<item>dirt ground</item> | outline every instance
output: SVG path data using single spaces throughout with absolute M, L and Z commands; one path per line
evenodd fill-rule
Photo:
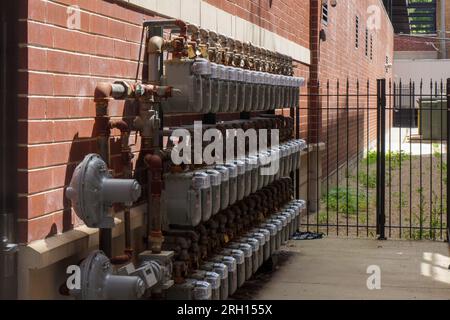
M 442 148 L 438 146 L 433 146 L 433 155 L 411 155 L 405 152 L 388 152 L 386 156 L 386 199 L 385 203 L 386 217 L 386 234 L 389 238 L 408 239 L 424 239 L 441 240 L 445 238 L 446 221 L 447 163 L 442 154 Z M 346 173 L 346 167 L 340 174 L 339 181 L 330 181 L 323 184 L 323 195 L 320 201 L 320 213 L 303 217 L 303 222 L 309 231 L 315 231 L 327 234 L 354 237 L 373 237 L 376 233 L 376 153 L 370 151 L 366 158 L 360 160 L 358 165 L 353 165 Z

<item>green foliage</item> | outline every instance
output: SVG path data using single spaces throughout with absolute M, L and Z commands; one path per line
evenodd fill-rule
M 442 156 L 441 149 L 441 145 L 437 144 L 433 144 L 433 156 L 438 159 L 440 160 Z
M 356 190 L 349 188 L 350 189 L 342 188 L 334 188 L 329 191 L 328 194 L 324 195 L 322 200 L 328 210 L 346 214 L 346 213 L 354 215 L 358 212 L 366 209 L 366 194 L 360 191 L 358 195 Z
M 390 164 L 392 169 L 398 168 L 403 162 L 408 160 L 412 157 L 411 156 L 403 150 L 399 151 L 392 151 L 386 152 L 386 165 Z M 377 152 L 376 150 L 372 150 L 367 153 L 366 158 L 362 159 L 362 164 L 371 166 L 377 163 Z
M 400 192 L 394 192 L 393 191 L 392 196 L 394 203 L 395 204 L 397 209 L 403 209 L 407 207 L 408 203 L 406 199 L 406 195 L 404 192 L 398 193 Z
M 411 156 L 407 153 L 405 151 L 401 150 L 402 151 L 391 151 L 386 153 L 386 164 L 391 166 L 392 169 L 398 168 L 403 162 L 409 160 Z
M 367 153 L 366 158 L 363 159 L 362 163 L 365 164 L 369 165 L 369 166 L 377 163 L 377 152 L 376 150 L 372 150 Z
M 359 183 L 365 188 L 376 188 L 377 182 L 376 175 L 374 174 L 368 174 L 364 172 L 362 172 L 358 174 L 359 179 Z
M 443 180 L 444 184 L 447 185 L 447 170 L 448 166 L 447 162 L 442 162 L 442 166 L 440 163 L 437 165 L 438 169 L 442 170 Z

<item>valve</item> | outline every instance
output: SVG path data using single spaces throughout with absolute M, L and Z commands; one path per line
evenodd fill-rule
M 200 35 L 200 42 L 199 47 L 200 55 L 202 58 L 209 59 L 209 52 L 208 48 L 209 42 L 209 31 L 201 28 L 199 31 Z
M 139 299 L 144 295 L 145 289 L 145 282 L 138 276 L 118 275 L 114 274 L 110 260 L 106 257 L 102 251 L 94 251 L 80 264 L 81 274 L 81 281 L 79 289 L 69 290 L 70 294 L 78 299 L 85 300 L 128 300 Z
M 121 203 L 130 204 L 138 200 L 141 194 L 141 187 L 137 181 L 133 179 L 114 179 L 109 172 L 106 164 L 98 154 L 89 154 L 84 159 L 76 168 L 69 186 L 66 190 L 66 195 L 71 201 L 77 216 L 90 228 L 114 228 L 114 219 L 109 215 L 108 210 L 114 203 Z

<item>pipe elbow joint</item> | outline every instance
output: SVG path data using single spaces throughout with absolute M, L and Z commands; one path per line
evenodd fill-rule
M 95 89 L 94 96 L 95 100 L 101 100 L 110 98 L 112 95 L 112 84 L 107 82 L 99 82 L 96 87 Z
M 164 46 L 165 41 L 162 37 L 158 36 L 154 36 L 150 38 L 148 44 L 148 53 L 151 54 L 156 55 L 161 54 Z
M 184 21 L 180 20 L 176 20 L 175 23 L 176 26 L 180 28 L 180 35 L 184 37 L 186 36 L 187 30 L 187 25 Z
M 110 128 L 113 129 L 117 129 L 121 131 L 123 133 L 130 133 L 131 131 L 129 126 L 128 123 L 123 120 L 118 120 L 116 121 L 111 121 L 110 124 Z
M 150 171 L 153 171 L 162 170 L 163 164 L 162 158 L 158 155 L 152 154 L 147 154 L 144 159 Z

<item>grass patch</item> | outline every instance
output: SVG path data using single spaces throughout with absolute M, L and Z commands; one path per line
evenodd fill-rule
M 394 169 L 400 167 L 401 164 L 405 161 L 409 160 L 411 156 L 409 154 L 402 150 L 403 151 L 397 151 L 393 152 L 391 151 L 386 153 L 386 163 L 391 165 L 391 168 Z
M 390 162 L 392 170 L 393 169 L 398 168 L 402 163 L 410 159 L 411 157 L 408 153 L 402 150 L 400 151 L 392 151 L 386 152 L 386 162 L 387 166 Z M 366 157 L 362 160 L 362 164 L 370 166 L 372 165 L 376 165 L 377 161 L 377 152 L 376 150 L 372 150 L 367 153 Z
M 407 208 L 408 203 L 406 199 L 406 195 L 404 192 L 398 193 L 400 192 L 393 192 L 392 194 L 392 198 L 395 199 L 393 203 L 398 210 Z
M 368 166 L 373 165 L 377 163 L 377 151 L 375 150 L 371 150 L 373 151 L 369 151 L 366 156 L 363 160 L 362 163 L 365 164 L 370 165 Z
M 365 188 L 376 188 L 377 184 L 377 179 L 375 174 L 369 174 L 362 172 L 360 172 L 358 176 L 360 185 L 364 187 Z
M 365 210 L 367 206 L 367 199 L 365 193 L 361 192 L 357 193 L 356 189 L 337 188 L 333 188 L 321 199 L 327 209 L 335 212 L 347 214 L 351 215 L 355 215 L 358 211 Z

